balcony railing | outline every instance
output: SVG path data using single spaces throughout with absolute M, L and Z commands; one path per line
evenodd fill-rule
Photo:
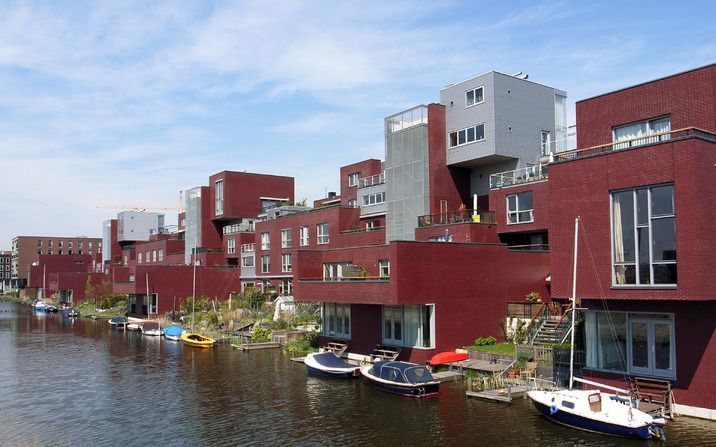
M 699 138 L 716 143 L 716 134 L 700 129 L 693 127 L 681 129 L 647 135 L 627 140 L 600 145 L 587 148 L 573 150 L 554 154 L 554 160 L 555 162 L 572 160 L 605 153 L 669 141 L 676 141 L 688 138 Z
M 386 118 L 386 135 L 387 135 L 414 127 L 419 125 L 428 123 L 428 110 L 426 105 L 420 105 L 397 114 Z
M 241 253 L 254 252 L 255 252 L 255 244 L 253 243 L 250 243 L 246 244 L 241 244 L 240 249 Z
M 351 276 L 349 277 L 331 277 L 309 278 L 301 278 L 300 281 L 303 282 L 357 282 L 374 281 L 383 282 L 391 280 L 389 276 Z
M 386 179 L 384 171 L 382 173 L 367 177 L 360 178 L 358 182 L 358 188 L 362 188 L 369 187 L 385 183 Z
M 233 234 L 243 232 L 254 232 L 254 227 L 253 223 L 237 223 L 239 224 L 228 225 L 223 228 L 223 234 Z
M 495 189 L 507 186 L 542 180 L 547 178 L 547 165 L 538 165 L 536 166 L 531 166 L 515 170 L 507 171 L 499 173 L 491 174 L 490 179 L 490 188 Z
M 494 212 L 488 211 L 483 211 L 464 210 L 460 211 L 448 212 L 437 214 L 418 216 L 418 227 L 427 227 L 439 225 L 446 225 L 468 223 L 490 224 L 494 225 L 496 222 Z

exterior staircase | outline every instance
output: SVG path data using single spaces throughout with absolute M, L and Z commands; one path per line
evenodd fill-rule
M 549 347 L 555 344 L 562 343 L 565 337 L 568 333 L 571 326 L 571 320 L 566 318 L 562 319 L 550 318 L 544 320 L 532 339 L 532 345 L 542 347 Z

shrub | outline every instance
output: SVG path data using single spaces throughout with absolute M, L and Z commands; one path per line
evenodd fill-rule
M 537 292 L 533 291 L 525 295 L 525 300 L 530 303 L 537 303 L 541 301 L 541 295 Z
M 271 331 L 261 326 L 255 325 L 251 338 L 251 342 L 254 343 L 265 342 L 270 341 Z
M 475 345 L 478 346 L 483 346 L 494 345 L 496 342 L 496 338 L 492 336 L 487 336 L 489 337 L 478 337 L 475 341 Z

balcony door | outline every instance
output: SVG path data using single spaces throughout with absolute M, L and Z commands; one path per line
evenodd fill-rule
M 629 357 L 631 373 L 636 375 L 657 376 L 669 378 L 675 378 L 674 339 L 674 330 L 673 321 L 660 319 L 646 319 L 632 318 L 630 322 L 630 330 Z

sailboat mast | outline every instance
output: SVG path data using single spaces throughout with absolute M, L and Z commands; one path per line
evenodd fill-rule
M 574 354 L 575 332 L 576 301 L 576 287 L 577 269 L 578 247 L 578 231 L 581 218 L 578 215 L 575 219 L 574 246 L 573 272 L 572 291 L 572 296 L 571 300 L 572 302 L 571 329 L 570 352 L 570 370 L 569 389 L 572 391 L 574 379 Z
M 193 267 L 193 275 L 192 298 L 192 318 L 191 331 L 193 334 L 194 328 L 194 318 L 195 300 L 196 278 L 196 253 L 197 237 L 195 232 L 195 243 L 193 249 L 192 259 Z

